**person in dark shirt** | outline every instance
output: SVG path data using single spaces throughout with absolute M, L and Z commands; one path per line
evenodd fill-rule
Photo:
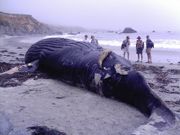
M 154 48 L 154 44 L 151 40 L 148 34 L 146 37 L 147 38 L 146 43 L 146 51 L 148 60 L 147 63 L 152 63 L 151 49 Z

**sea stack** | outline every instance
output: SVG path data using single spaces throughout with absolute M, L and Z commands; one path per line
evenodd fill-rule
M 137 31 L 129 27 L 126 27 L 123 31 L 122 33 L 137 33 Z

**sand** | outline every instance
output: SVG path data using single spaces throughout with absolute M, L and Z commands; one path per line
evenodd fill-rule
M 146 123 L 148 119 L 136 109 L 126 104 L 105 98 L 80 88 L 74 87 L 53 79 L 42 77 L 33 75 L 28 78 L 21 80 L 16 79 L 12 80 L 19 85 L 14 85 L 14 87 L 0 87 L 0 116 L 6 120 L 0 119 L 0 130 L 7 126 L 9 126 L 8 130 L 11 135 L 24 135 L 28 134 L 27 127 L 38 125 L 43 126 L 47 126 L 64 132 L 68 135 L 128 135 L 135 131 L 141 125 Z M 155 64 L 133 63 L 134 68 L 143 74 L 152 89 L 168 106 L 171 110 L 180 115 L 180 65 L 172 61 L 166 63 L 165 61 L 159 63 L 154 57 Z M 3 62 L 10 63 L 11 67 L 17 64 L 23 64 L 24 55 L 31 43 L 19 42 L 33 37 L 0 37 L 0 62 L 2 68 Z M 178 122 L 170 129 L 165 131 L 159 132 L 160 135 L 177 135 L 180 131 L 180 123 Z M 116 47 L 109 47 L 114 51 L 120 54 Z M 136 58 L 135 54 L 131 53 L 131 58 Z M 154 132 L 150 132 L 145 134 L 151 135 Z M 168 53 L 168 50 L 162 53 L 160 54 Z M 3 67 L 0 71 L 7 69 Z M 36 40 L 41 37 L 36 37 Z M 156 56 L 160 55 L 158 52 Z M 12 82 L 8 81 L 7 84 Z M 133 51 L 132 47 L 131 51 Z M 0 82 L 2 82 L 1 78 Z M 4 135 L 6 131 L 4 131 Z

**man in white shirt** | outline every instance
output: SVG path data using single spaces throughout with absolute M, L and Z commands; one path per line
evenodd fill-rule
M 121 49 L 123 52 L 124 59 L 127 52 L 127 57 L 129 61 L 129 53 L 130 39 L 128 35 L 125 40 L 123 42 L 121 46 Z
M 82 41 L 86 42 L 90 42 L 88 40 L 88 35 L 84 35 L 84 40 Z

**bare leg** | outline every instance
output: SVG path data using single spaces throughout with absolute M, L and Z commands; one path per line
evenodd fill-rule
M 143 60 L 143 56 L 141 52 L 141 63 Z
M 139 54 L 137 54 L 138 56 L 138 63 L 139 61 L 140 57 L 139 59 Z
M 127 52 L 128 59 L 129 61 L 129 52 Z
M 147 63 L 149 63 L 149 53 L 147 53 Z
M 149 54 L 149 62 L 152 63 L 151 51 Z

